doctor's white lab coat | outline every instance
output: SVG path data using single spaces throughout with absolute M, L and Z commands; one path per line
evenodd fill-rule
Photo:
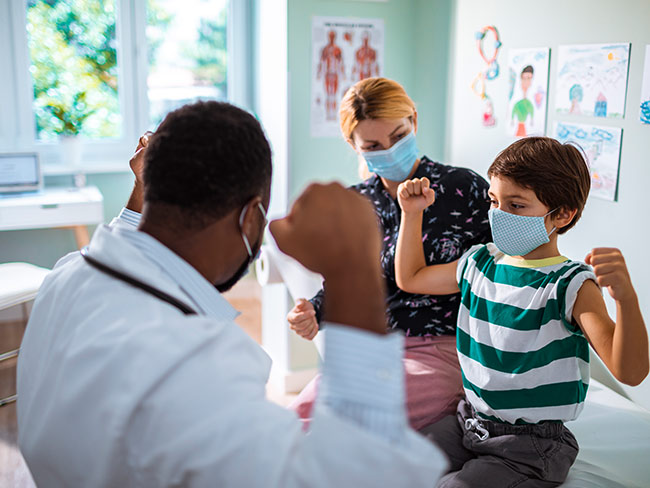
M 64 257 L 47 278 L 37 298 L 23 342 L 18 369 L 18 401 L 19 445 L 37 485 L 47 487 L 147 487 L 170 486 L 359 487 L 434 486 L 446 462 L 432 443 L 405 427 L 400 443 L 386 440 L 324 405 L 318 405 L 309 433 L 304 433 L 294 413 L 266 400 L 265 389 L 271 361 L 264 351 L 232 321 L 203 316 L 186 316 L 166 303 L 88 266 L 77 252 Z M 90 253 L 101 262 L 137 278 L 187 303 L 192 303 L 174 281 L 108 225 L 97 229 L 90 246 Z

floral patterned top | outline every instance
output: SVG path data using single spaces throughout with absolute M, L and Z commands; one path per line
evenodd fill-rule
M 489 185 L 483 178 L 469 169 L 450 166 L 435 162 L 423 156 L 413 178 L 427 177 L 436 193 L 436 202 L 425 210 L 423 216 L 423 245 L 427 265 L 447 263 L 457 260 L 473 245 L 492 241 L 487 214 L 490 206 L 487 193 Z M 407 336 L 424 336 L 455 335 L 460 294 L 436 295 L 411 294 L 398 288 L 395 279 L 395 252 L 401 217 L 401 210 L 397 201 L 390 196 L 377 174 L 365 181 L 350 187 L 371 200 L 377 213 L 383 232 L 383 248 L 381 254 L 381 264 L 387 287 L 387 317 L 389 329 L 402 329 Z M 309 301 L 315 306 L 317 321 L 321 322 L 324 294 L 322 290 Z

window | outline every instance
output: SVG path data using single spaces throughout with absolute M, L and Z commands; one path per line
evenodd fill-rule
M 148 97 L 150 105 L 149 117 L 152 125 L 156 126 L 169 111 L 197 99 L 227 99 L 227 14 L 226 1 L 208 2 L 201 0 L 147 0 L 147 44 L 149 48 L 149 71 L 147 79 Z
M 93 163 L 120 164 L 124 167 L 140 134 L 145 130 L 155 128 L 169 111 L 196 99 L 227 99 L 243 106 L 250 106 L 248 83 L 250 74 L 244 67 L 249 65 L 248 40 L 248 0 L 11 0 L 0 3 L 0 71 L 11 75 L 0 77 L 0 152 L 34 150 L 39 152 L 46 167 L 60 163 L 59 136 L 80 135 L 83 142 L 83 162 L 90 168 Z
M 117 20 L 115 0 L 101 2 L 81 0 L 58 1 L 30 0 L 27 2 L 26 23 L 30 61 L 29 69 L 33 88 L 33 110 L 35 118 L 37 140 L 55 140 L 58 134 L 71 136 L 80 134 L 92 139 L 121 137 L 122 121 L 118 95 L 118 66 L 116 28 Z

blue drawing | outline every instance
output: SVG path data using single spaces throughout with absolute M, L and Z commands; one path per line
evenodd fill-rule
M 581 114 L 580 103 L 583 98 L 583 90 L 581 84 L 574 84 L 569 91 L 569 97 L 571 104 L 569 111 L 569 113 Z
M 607 117 L 607 99 L 604 94 L 600 92 L 596 100 L 594 111 L 594 115 L 597 117 Z
M 592 131 L 592 136 L 599 139 L 607 141 L 611 141 L 612 140 L 614 136 L 611 131 L 609 131 L 605 129 L 594 127 Z
M 557 71 L 555 107 L 558 113 L 614 118 L 624 118 L 630 50 L 630 43 L 620 43 L 618 44 L 598 44 L 558 46 L 558 66 Z
M 617 193 L 622 128 L 596 126 L 558 122 L 555 127 L 555 138 L 564 143 L 573 143 L 577 145 L 583 150 L 588 162 L 591 178 L 591 195 L 613 201 L 616 201 Z
M 646 100 L 648 101 L 643 102 L 640 107 L 641 110 L 640 115 L 640 121 L 646 124 L 650 124 L 650 100 Z
M 557 138 L 560 140 L 565 140 L 569 137 L 570 133 L 570 130 L 563 124 L 559 124 L 557 127 Z

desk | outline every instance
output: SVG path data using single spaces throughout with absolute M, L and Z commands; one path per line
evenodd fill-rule
M 102 223 L 104 219 L 103 212 L 103 196 L 95 186 L 89 186 L 81 188 L 48 188 L 39 193 L 0 197 L 0 231 L 52 228 L 69 228 L 73 230 L 78 248 L 88 245 L 89 239 L 87 225 L 93 225 Z

